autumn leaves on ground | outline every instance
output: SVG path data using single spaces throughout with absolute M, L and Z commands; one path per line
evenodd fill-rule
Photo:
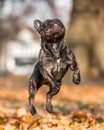
M 0 89 L 1 87 L 0 94 L 0 130 L 104 130 L 104 86 L 102 85 L 82 85 L 82 84 L 78 86 L 74 85 L 69 86 L 63 85 L 61 87 L 61 91 L 54 97 L 52 101 L 54 108 L 55 113 L 54 114 L 50 114 L 45 110 L 45 106 L 46 98 L 45 96 L 48 90 L 48 87 L 44 86 L 40 89 L 36 96 L 35 102 L 37 111 L 39 113 L 35 116 L 33 116 L 29 113 L 28 106 L 28 91 L 27 86 L 24 86 L 19 83 L 19 80 L 10 78 L 0 78 Z M 22 81 L 24 82 L 23 78 Z

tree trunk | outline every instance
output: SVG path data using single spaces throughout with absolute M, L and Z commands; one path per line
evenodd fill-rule
M 103 78 L 104 78 L 104 59 L 103 61 L 104 55 L 104 0 L 73 0 L 74 5 L 73 9 L 72 14 L 71 24 L 69 25 L 70 29 L 68 32 L 67 36 L 67 40 L 70 44 L 71 48 L 72 47 L 76 54 L 76 56 L 78 59 L 79 65 L 81 70 L 82 78 L 83 76 L 84 80 L 94 78 L 98 79 Z

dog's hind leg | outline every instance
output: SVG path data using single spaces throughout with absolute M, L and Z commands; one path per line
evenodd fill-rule
M 36 83 L 35 79 L 31 77 L 29 83 L 29 89 L 28 87 L 29 95 L 29 106 L 31 114 L 34 115 L 36 114 L 36 110 L 34 104 L 34 98 L 38 89 L 39 89 L 40 85 Z
M 54 96 L 59 92 L 60 88 L 60 84 L 59 82 L 59 87 L 55 88 L 51 88 L 53 87 L 51 85 L 49 92 L 47 93 L 46 102 L 46 110 L 50 113 L 54 112 L 53 111 L 53 107 L 51 101 L 53 96 Z

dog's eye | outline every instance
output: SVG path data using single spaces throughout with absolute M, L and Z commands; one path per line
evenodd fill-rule
M 45 31 L 48 31 L 48 28 L 46 28 Z
M 50 28 L 46 28 L 45 31 L 48 32 L 50 31 Z
M 45 29 L 45 25 L 44 24 L 40 26 L 40 30 L 44 30 Z

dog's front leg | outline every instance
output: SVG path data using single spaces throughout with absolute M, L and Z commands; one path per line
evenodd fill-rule
M 49 92 L 47 93 L 46 102 L 46 110 L 50 113 L 54 112 L 53 111 L 53 109 L 51 101 L 52 97 L 56 95 L 59 91 L 60 90 L 61 82 L 57 82 L 53 76 L 52 75 L 52 74 L 46 71 L 45 74 L 45 76 L 49 81 L 51 83 Z
M 77 64 L 76 60 L 72 62 L 74 63 L 71 65 L 71 69 L 73 72 L 73 81 L 75 84 L 79 84 L 81 80 L 80 75 L 80 71 Z
M 79 84 L 81 80 L 80 75 L 80 70 L 79 70 L 77 62 L 73 52 L 72 51 L 69 55 L 69 60 L 68 60 L 70 67 L 70 68 L 73 72 L 73 81 L 75 84 Z

